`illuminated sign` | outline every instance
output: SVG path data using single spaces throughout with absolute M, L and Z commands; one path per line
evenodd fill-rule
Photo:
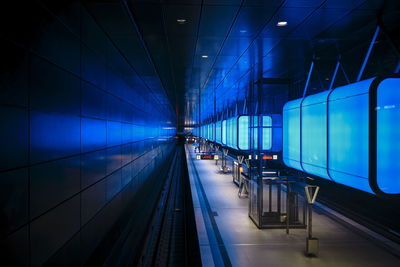
M 277 160 L 278 158 L 278 156 L 276 155 L 263 155 L 262 158 L 264 160 L 268 160 L 266 159 L 272 160 L 270 159 L 274 160 Z

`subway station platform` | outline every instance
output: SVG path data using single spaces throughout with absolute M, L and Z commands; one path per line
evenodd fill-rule
M 248 215 L 248 198 L 238 198 L 238 187 L 233 183 L 231 174 L 220 174 L 214 160 L 197 160 L 192 145 L 185 146 L 196 223 L 203 266 L 326 266 L 400 266 L 399 246 L 366 228 L 318 203 L 316 203 L 313 214 L 313 235 L 319 239 L 319 252 L 318 257 L 305 257 L 306 237 L 307 233 L 305 229 L 291 229 L 288 235 L 284 229 L 258 229 Z

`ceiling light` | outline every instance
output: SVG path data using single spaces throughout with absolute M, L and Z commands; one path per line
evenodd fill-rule
M 188 21 L 185 19 L 177 19 L 176 21 L 180 24 L 184 24 Z
M 203 55 L 200 57 L 204 58 L 208 58 L 208 55 Z
M 248 31 L 246 30 L 240 30 L 240 33 L 246 33 Z
M 277 26 L 281 27 L 286 26 L 287 26 L 288 22 L 287 24 L 287 21 L 279 21 L 278 23 L 277 21 Z

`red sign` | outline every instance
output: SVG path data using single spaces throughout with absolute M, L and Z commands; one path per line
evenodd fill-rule
M 201 159 L 206 159 L 207 160 L 214 159 L 214 156 L 212 155 L 201 155 Z
M 278 159 L 278 155 L 263 155 L 262 158 L 264 160 L 272 160 L 270 159 L 274 160 L 277 160 Z

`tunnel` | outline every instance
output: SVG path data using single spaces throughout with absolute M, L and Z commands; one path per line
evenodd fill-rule
M 347 266 L 400 266 L 400 60 L 400 2 L 396 0 L 29 0 L 18 1 L 4 0 L 0 8 L 0 266 Z

